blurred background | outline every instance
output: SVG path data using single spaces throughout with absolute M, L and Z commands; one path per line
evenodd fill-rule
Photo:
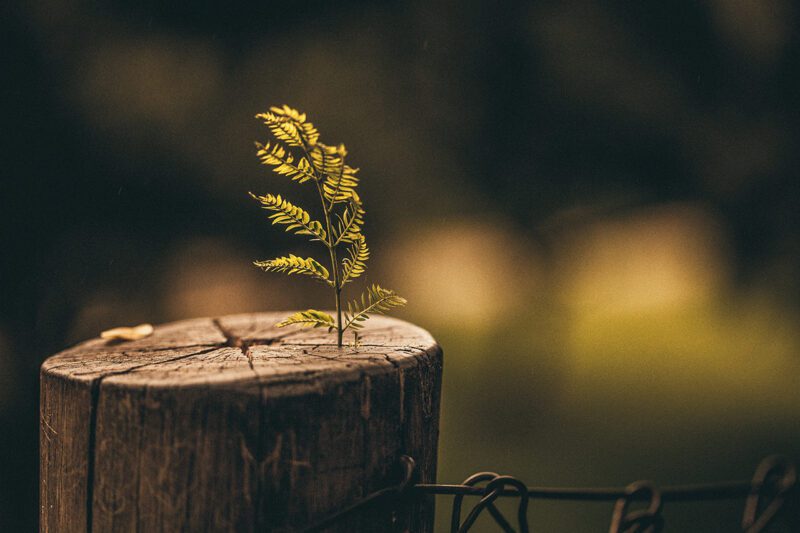
M 411 301 L 401 315 L 429 329 L 446 349 L 439 480 L 456 483 L 478 469 L 515 474 L 531 485 L 621 485 L 643 477 L 663 484 L 748 479 L 761 456 L 778 451 L 800 460 L 800 179 L 800 99 L 798 6 L 788 0 L 488 2 L 441 1 L 244 3 L 56 0 L 12 2 L 0 6 L 1 65 L 0 312 L 0 530 L 35 531 L 37 521 L 38 463 L 38 365 L 49 355 L 112 326 L 230 313 L 331 305 L 317 284 L 259 272 L 250 261 L 309 249 L 271 227 L 247 191 L 287 193 L 299 203 L 315 199 L 258 164 L 252 141 L 270 138 L 253 114 L 285 102 L 308 113 L 328 144 L 347 143 L 351 165 L 360 167 L 373 258 L 368 278 L 394 288 Z M 606 531 L 610 504 L 535 503 L 530 518 L 537 531 Z M 667 506 L 667 531 L 735 531 L 741 515 L 742 502 Z M 441 500 L 442 520 L 450 500 Z

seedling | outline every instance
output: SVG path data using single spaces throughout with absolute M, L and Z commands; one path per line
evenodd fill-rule
M 309 212 L 279 195 L 250 195 L 268 211 L 273 224 L 286 226 L 285 231 L 308 237 L 324 246 L 328 253 L 328 268 L 313 257 L 302 258 L 293 254 L 253 263 L 266 271 L 306 275 L 324 283 L 334 290 L 336 318 L 322 311 L 310 309 L 292 314 L 279 323 L 278 328 L 296 324 L 301 327 L 327 327 L 329 332 L 337 331 L 337 346 L 342 347 L 344 333 L 348 328 L 355 332 L 355 343 L 359 343 L 358 332 L 372 313 L 382 314 L 392 308 L 405 305 L 407 301 L 393 291 L 372 283 L 359 297 L 342 306 L 342 292 L 346 285 L 364 274 L 370 253 L 363 231 L 365 210 L 356 189 L 359 183 L 358 170 L 345 163 L 347 151 L 343 143 L 337 146 L 327 145 L 319 141 L 320 134 L 305 114 L 285 105 L 281 107 L 271 107 L 269 111 L 255 116 L 266 124 L 277 141 L 264 144 L 256 143 L 257 154 L 263 164 L 272 167 L 273 172 L 287 177 L 299 184 L 312 183 L 318 193 L 321 207 L 322 221 L 312 218 Z

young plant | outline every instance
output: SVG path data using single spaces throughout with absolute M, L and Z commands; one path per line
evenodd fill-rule
M 312 257 L 303 258 L 292 254 L 253 263 L 266 271 L 306 275 L 324 283 L 334 291 L 336 318 L 322 311 L 311 309 L 292 314 L 276 326 L 283 327 L 294 324 L 303 327 L 327 327 L 329 331 L 337 330 L 337 344 L 341 348 L 344 332 L 348 329 L 353 330 L 358 344 L 358 331 L 373 312 L 381 314 L 392 308 L 404 305 L 407 301 L 390 290 L 373 283 L 359 298 L 348 302 L 345 309 L 342 304 L 342 292 L 346 285 L 365 273 L 370 252 L 362 230 L 365 213 L 362 202 L 356 190 L 359 182 L 358 170 L 345 163 L 347 152 L 344 145 L 330 146 L 319 141 L 320 134 L 304 114 L 285 105 L 281 107 L 271 107 L 269 111 L 255 116 L 265 123 L 277 141 L 265 144 L 256 143 L 257 154 L 263 164 L 272 167 L 273 171 L 300 184 L 308 183 L 315 187 L 319 197 L 322 217 L 321 221 L 312 218 L 308 211 L 277 195 L 268 194 L 260 196 L 250 193 L 271 215 L 272 224 L 284 225 L 286 231 L 307 237 L 325 247 L 328 253 L 328 267 Z

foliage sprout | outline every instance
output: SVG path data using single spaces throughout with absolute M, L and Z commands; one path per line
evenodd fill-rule
M 358 170 L 345 163 L 347 151 L 344 145 L 332 146 L 319 142 L 320 134 L 304 113 L 285 105 L 255 116 L 265 123 L 277 141 L 264 144 L 256 142 L 257 154 L 263 164 L 272 167 L 273 172 L 287 177 L 300 184 L 313 183 L 318 193 L 323 217 L 321 222 L 312 218 L 309 212 L 279 195 L 268 194 L 261 196 L 249 193 L 270 215 L 273 224 L 286 226 L 285 231 L 309 237 L 311 241 L 321 243 L 328 251 L 328 267 L 312 257 L 303 258 L 293 254 L 253 263 L 266 271 L 306 275 L 324 283 L 334 290 L 336 318 L 322 311 L 310 309 L 292 314 L 279 323 L 278 328 L 296 324 L 301 327 L 327 327 L 329 331 L 337 330 L 337 346 L 343 346 L 343 333 L 348 329 L 353 330 L 358 344 L 358 332 L 372 313 L 382 314 L 392 308 L 405 305 L 406 300 L 390 290 L 373 283 L 357 298 L 342 306 L 342 292 L 346 285 L 365 273 L 370 253 L 363 231 L 365 210 L 356 189 L 359 183 Z

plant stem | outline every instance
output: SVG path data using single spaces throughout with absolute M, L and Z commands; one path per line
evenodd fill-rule
M 341 289 L 337 287 L 336 294 L 337 322 L 337 341 L 338 347 L 343 347 L 343 334 L 342 319 L 341 296 Z
M 328 249 L 331 263 L 331 269 L 334 278 L 335 300 L 337 317 L 336 321 L 337 331 L 337 346 L 341 348 L 343 345 L 343 330 L 341 300 L 341 288 L 339 278 L 339 270 L 336 250 L 336 246 L 333 242 L 333 237 L 331 231 L 331 224 L 330 213 L 327 208 L 324 195 L 319 180 L 316 183 L 323 210 L 325 219 L 327 235 L 327 242 L 325 243 Z
M 338 347 L 343 347 L 343 327 L 342 320 L 341 297 L 341 289 L 339 281 L 339 277 L 338 264 L 336 250 L 334 246 L 328 246 L 334 279 L 335 299 L 337 318 L 336 322 L 337 328 L 337 343 Z M 326 222 L 329 217 L 326 213 Z
M 312 173 L 316 175 L 317 179 L 315 181 L 324 214 L 327 234 L 327 242 L 325 243 L 328 248 L 334 280 L 335 298 L 336 309 L 337 345 L 340 349 L 343 345 L 343 331 L 342 316 L 341 297 L 342 285 L 340 284 L 338 260 L 336 250 L 337 243 L 333 242 L 331 219 L 330 215 L 333 209 L 335 201 L 331 201 L 329 207 L 326 203 L 322 185 L 323 175 L 312 168 Z M 303 146 L 302 148 L 307 160 L 312 160 L 307 147 Z M 342 160 L 342 173 L 345 164 Z M 323 166 L 324 164 L 324 155 L 323 157 Z

